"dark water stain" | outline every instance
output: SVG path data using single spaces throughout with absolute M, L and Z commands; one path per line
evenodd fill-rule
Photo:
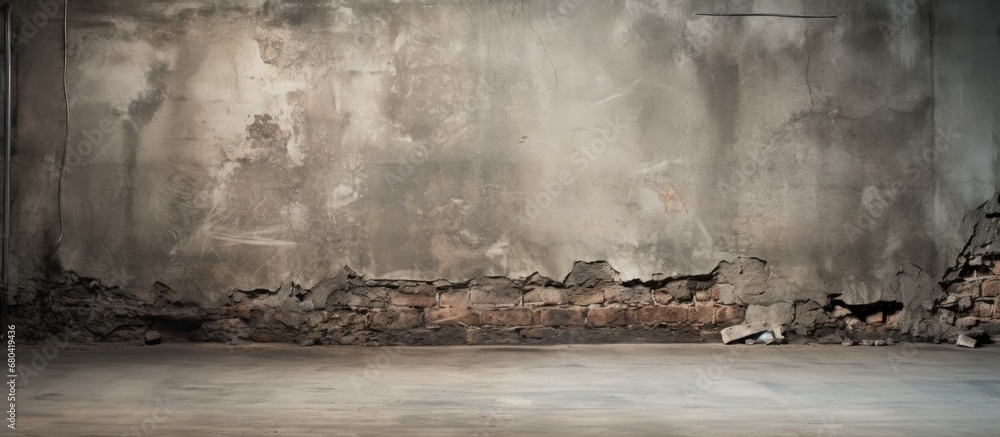
M 128 111 L 129 116 L 139 129 L 145 127 L 151 120 L 155 114 L 162 106 L 166 98 L 168 90 L 168 83 L 171 72 L 168 65 L 164 62 L 156 62 L 151 68 L 146 77 L 149 87 L 140 97 L 130 103 Z
M 708 104 L 709 113 L 715 124 L 718 135 L 718 152 L 726 152 L 736 141 L 736 117 L 740 99 L 739 78 L 739 66 L 733 59 L 720 57 L 714 59 L 712 63 L 702 65 L 699 76 L 705 98 Z
M 273 121 L 273 117 L 267 114 L 254 115 L 254 122 L 247 126 L 247 131 L 250 139 L 256 142 L 267 143 L 273 143 L 276 141 L 287 140 L 287 137 L 279 125 Z
M 276 27 L 298 27 L 308 25 L 323 27 L 332 21 L 331 16 L 331 8 L 327 3 L 313 0 L 285 0 L 279 1 L 267 0 L 258 12 L 258 16 L 263 19 L 268 25 Z

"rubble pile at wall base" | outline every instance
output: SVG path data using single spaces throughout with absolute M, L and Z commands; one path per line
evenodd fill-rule
M 893 315 L 894 308 L 874 306 L 850 307 L 825 294 L 805 292 L 776 275 L 762 259 L 739 258 L 722 262 L 710 273 L 645 281 L 623 281 L 609 263 L 601 262 L 576 262 L 570 274 L 560 282 L 536 274 L 526 278 L 482 277 L 465 282 L 366 279 L 346 267 L 338 274 L 307 289 L 288 283 L 275 290 L 235 290 L 218 306 L 206 308 L 191 302 L 171 300 L 170 286 L 159 283 L 147 290 L 126 290 L 102 285 L 99 281 L 69 273 L 16 290 L 13 298 L 14 318 L 24 339 L 35 342 L 53 338 L 76 343 L 103 342 L 143 343 L 154 337 L 156 342 L 194 341 L 207 342 L 273 342 L 303 344 L 376 345 L 416 345 L 721 342 L 721 329 L 740 324 L 781 327 L 786 342 L 837 343 L 883 339 L 911 340 L 911 332 Z M 946 340 L 938 337 L 919 340 Z

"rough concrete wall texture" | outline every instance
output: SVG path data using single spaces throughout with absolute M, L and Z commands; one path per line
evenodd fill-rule
M 158 290 L 206 309 L 228 303 L 234 290 L 275 289 L 285 283 L 310 289 L 348 266 L 367 278 L 464 281 L 485 276 L 564 278 L 577 260 L 606 260 L 628 281 L 701 274 L 758 259 L 781 285 L 739 293 L 740 304 L 797 304 L 799 308 L 903 304 L 897 321 L 903 333 L 921 327 L 943 293 L 938 283 L 973 230 L 965 216 L 993 194 L 997 172 L 997 7 L 987 2 L 961 2 L 661 1 L 227 1 L 199 2 L 106 0 L 70 3 L 68 66 L 71 119 L 63 202 L 66 239 L 50 259 L 58 229 L 55 191 L 62 148 L 61 27 L 50 1 L 19 2 L 18 103 L 13 274 L 15 287 L 28 288 L 54 268 L 127 290 Z M 834 19 L 696 16 L 697 12 L 769 12 L 838 16 Z

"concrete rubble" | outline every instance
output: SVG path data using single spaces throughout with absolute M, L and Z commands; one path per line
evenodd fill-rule
M 958 336 L 956 341 L 956 345 L 961 347 L 972 348 L 976 348 L 978 343 L 976 339 L 964 334 Z

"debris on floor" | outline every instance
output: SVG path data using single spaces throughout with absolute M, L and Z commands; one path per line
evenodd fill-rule
M 144 338 L 146 345 L 153 345 L 160 344 L 162 340 L 162 336 L 158 331 L 154 330 L 150 330 L 145 333 Z
M 725 328 L 721 330 L 722 339 L 725 344 L 730 344 L 758 334 L 766 330 L 746 324 L 741 324 Z
M 869 339 L 863 340 L 859 343 L 864 346 L 884 346 L 891 345 L 895 343 L 893 339 L 888 338 L 886 339 L 871 340 Z
M 777 324 L 772 325 L 772 330 L 768 330 L 748 324 L 743 324 L 726 328 L 721 331 L 724 343 L 729 345 L 742 339 L 745 344 L 751 345 L 761 343 L 769 345 L 772 344 L 779 344 L 783 343 L 785 339 L 781 325 Z
M 756 341 L 761 342 L 765 344 L 770 344 L 775 342 L 775 337 L 773 333 L 769 331 L 765 331 L 757 337 Z
M 963 334 L 959 335 L 957 340 L 956 345 L 961 347 L 974 348 L 976 347 L 978 343 L 976 339 L 970 336 Z

